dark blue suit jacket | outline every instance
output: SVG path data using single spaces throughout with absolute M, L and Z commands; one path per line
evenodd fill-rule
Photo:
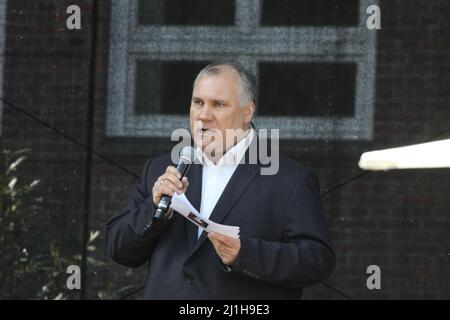
M 114 216 L 107 224 L 107 254 L 120 265 L 136 267 L 148 262 L 148 272 L 143 296 L 148 299 L 299 299 L 303 288 L 321 281 L 328 277 L 335 265 L 335 257 L 330 245 L 317 177 L 312 171 L 285 157 L 280 157 L 279 171 L 275 176 L 260 175 L 261 164 L 239 164 L 209 218 L 215 222 L 240 227 L 241 252 L 231 271 L 222 264 L 204 231 L 197 241 L 197 227 L 176 212 L 169 221 L 150 225 L 154 210 L 152 203 L 152 187 L 157 178 L 164 173 L 167 166 L 172 164 L 169 153 L 147 162 L 142 177 L 136 185 L 126 208 Z M 185 195 L 199 211 L 201 198 L 202 166 L 195 163 L 187 174 L 190 185 Z

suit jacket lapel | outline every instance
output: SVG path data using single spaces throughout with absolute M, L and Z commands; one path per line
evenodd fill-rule
M 248 148 L 245 155 L 246 163 L 239 164 L 224 190 L 210 216 L 210 220 L 211 220 L 217 223 L 222 223 L 233 207 L 236 202 L 241 198 L 248 186 L 260 171 L 260 163 L 254 164 L 249 164 L 249 150 L 252 148 Z M 203 231 L 201 235 L 190 254 L 189 257 L 202 245 L 207 237 L 207 233 Z M 257 137 L 255 137 L 252 143 L 256 143 Z
M 185 195 L 189 200 L 192 205 L 200 212 L 201 195 L 202 187 L 202 164 L 192 164 L 187 175 L 189 183 L 188 189 Z M 198 233 L 198 227 L 186 219 L 185 220 L 185 224 L 186 230 L 188 237 L 189 250 L 193 249 L 197 241 Z

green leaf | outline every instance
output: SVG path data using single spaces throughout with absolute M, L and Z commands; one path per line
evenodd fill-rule
M 93 241 L 100 235 L 100 231 L 96 230 L 98 231 L 90 231 L 90 235 L 89 240 L 88 242 L 92 242 Z
M 13 190 L 16 184 L 18 179 L 16 178 L 18 177 L 13 177 L 11 181 L 9 182 L 8 186 L 10 190 Z
M 34 180 L 29 186 L 30 189 L 32 189 L 36 187 L 40 182 L 40 180 Z
M 21 157 L 20 157 L 10 165 L 7 171 L 8 173 L 16 170 L 17 168 L 26 158 L 27 157 L 23 156 Z

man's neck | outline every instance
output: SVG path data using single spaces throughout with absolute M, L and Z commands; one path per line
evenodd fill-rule
M 206 152 L 202 153 L 215 165 L 217 165 L 221 159 L 225 156 L 227 152 L 238 144 L 242 141 L 247 138 L 251 130 L 251 128 L 247 128 L 244 135 L 242 136 L 240 140 L 237 140 L 233 142 L 234 143 L 224 149 L 221 154 L 218 152 L 214 154 Z

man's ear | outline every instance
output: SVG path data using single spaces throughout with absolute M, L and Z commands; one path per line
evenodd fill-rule
M 255 110 L 255 105 L 253 101 L 250 101 L 244 108 L 244 112 L 245 120 L 244 118 L 245 124 L 250 124 L 253 118 Z

